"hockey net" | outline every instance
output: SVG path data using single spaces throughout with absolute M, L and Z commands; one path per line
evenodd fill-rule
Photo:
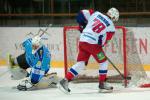
M 106 54 L 106 55 L 117 68 L 121 73 L 124 78 L 116 71 L 111 63 L 109 64 L 108 73 L 108 77 L 107 81 L 110 82 L 124 83 L 124 86 L 135 86 L 150 87 L 149 81 L 147 81 L 147 76 L 142 65 L 136 46 L 132 40 L 134 37 L 134 36 L 133 32 L 126 28 L 122 26 L 116 26 L 116 30 L 115 34 L 112 39 L 110 43 L 109 43 L 103 48 Z M 81 33 L 78 30 L 78 26 L 65 26 L 64 29 L 64 65 L 65 75 L 70 67 L 74 64 L 76 63 L 76 61 L 78 50 L 78 43 L 79 37 Z M 87 66 L 86 67 L 79 75 L 74 81 L 75 82 L 94 82 L 98 81 L 98 72 L 99 66 L 97 62 L 96 62 L 91 56 Z M 134 52 L 130 49 L 132 46 L 132 49 L 134 45 Z

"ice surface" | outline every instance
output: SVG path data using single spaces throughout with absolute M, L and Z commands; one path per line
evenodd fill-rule
M 150 88 L 143 89 L 139 88 L 125 88 L 120 84 L 112 84 L 114 87 L 114 92 L 112 93 L 98 93 L 98 83 L 85 83 L 75 84 L 71 83 L 70 86 L 71 90 L 72 90 L 71 94 L 65 94 L 57 88 L 45 89 L 41 90 L 29 91 L 18 91 L 18 90 L 14 88 L 18 83 L 20 81 L 15 81 L 10 79 L 10 75 L 7 71 L 7 67 L 0 67 L 0 100 L 150 100 Z M 63 69 L 52 69 L 51 71 L 59 72 L 58 73 L 59 77 L 63 77 Z M 5 74 L 3 73 L 6 72 Z

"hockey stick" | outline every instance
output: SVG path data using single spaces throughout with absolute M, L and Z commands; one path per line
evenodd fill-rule
M 27 36 L 31 35 L 33 35 L 29 37 L 32 38 L 39 35 L 41 38 L 41 39 L 46 40 L 48 40 L 48 38 L 42 38 L 42 36 L 46 33 L 49 37 L 50 35 L 50 33 L 49 35 L 47 31 L 49 28 L 50 26 L 51 28 L 52 24 L 48 24 L 45 29 L 45 30 L 40 28 L 37 34 L 34 34 L 31 32 L 25 35 Z M 21 48 L 22 48 L 22 43 L 18 46 Z M 17 48 L 16 44 L 15 47 Z M 39 32 L 43 31 L 42 32 L 42 33 Z
M 114 64 L 107 56 L 107 59 L 116 71 L 120 74 L 123 79 L 131 80 L 131 77 L 124 77 L 124 76 Z
M 37 34 L 34 34 L 31 32 L 25 35 L 27 36 L 32 35 L 34 37 L 38 35 L 41 37 L 46 33 L 49 37 L 51 35 L 49 34 L 48 34 L 47 30 L 50 29 L 48 28 L 52 26 L 52 24 L 48 24 L 45 29 L 45 30 L 41 28 L 39 28 L 39 30 Z M 43 33 L 40 33 L 41 32 Z
M 46 28 L 44 29 L 46 30 L 44 30 L 40 28 L 38 32 L 38 33 L 34 36 L 39 35 L 41 38 L 45 33 L 50 36 L 47 31 L 49 28 L 50 26 L 51 28 L 52 24 L 48 24 Z M 40 35 L 41 30 L 42 32 Z

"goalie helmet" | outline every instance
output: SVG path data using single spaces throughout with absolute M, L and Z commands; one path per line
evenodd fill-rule
M 108 16 L 114 21 L 118 21 L 119 17 L 119 11 L 115 8 L 110 8 L 107 13 Z
M 40 46 L 41 44 L 41 37 L 40 36 L 36 36 L 32 38 L 32 45 Z

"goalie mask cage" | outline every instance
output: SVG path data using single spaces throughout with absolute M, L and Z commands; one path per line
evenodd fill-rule
M 132 31 L 128 29 L 127 29 L 123 26 L 116 26 L 116 30 L 115 34 L 112 39 L 110 43 L 109 43 L 103 48 L 106 55 L 122 74 L 123 77 L 124 75 L 124 78 L 122 78 L 120 74 L 116 71 L 112 65 L 113 64 L 109 64 L 107 78 L 108 78 L 107 81 L 110 82 L 121 83 L 123 82 L 125 87 L 129 86 L 133 86 L 150 87 L 149 81 L 147 81 L 148 79 L 141 62 L 136 46 L 132 40 L 134 37 L 134 35 Z M 63 30 L 64 34 L 63 36 L 64 40 L 64 67 L 65 75 L 70 67 L 77 62 L 76 61 L 76 60 L 78 52 L 78 43 L 80 34 L 81 34 L 78 29 L 80 28 L 77 26 L 65 26 Z M 93 82 L 98 81 L 98 71 L 100 66 L 99 65 L 91 56 L 87 66 L 85 68 L 81 73 L 79 73 L 78 77 L 74 79 L 75 81 L 73 82 Z M 134 50 L 131 50 L 131 46 L 132 48 L 134 45 Z M 127 79 L 127 77 L 131 77 L 131 79 Z

